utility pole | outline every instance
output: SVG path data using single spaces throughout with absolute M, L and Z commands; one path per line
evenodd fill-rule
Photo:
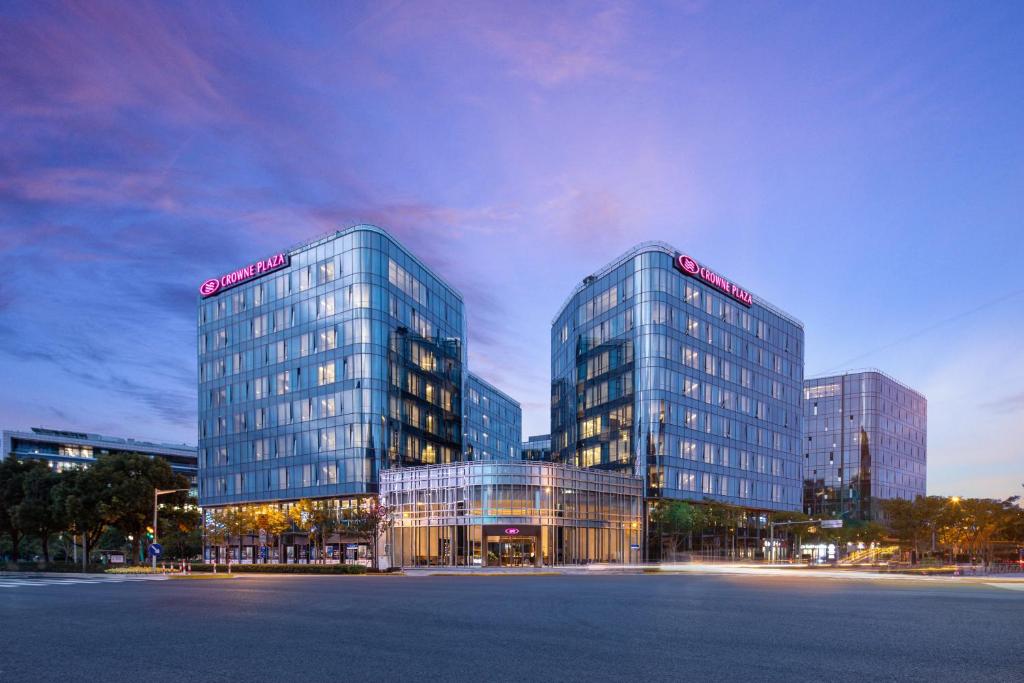
M 178 489 L 165 490 L 155 489 L 154 492 L 153 522 L 153 539 L 152 544 L 156 544 L 158 540 L 158 497 L 161 495 L 190 490 L 186 488 L 180 488 Z M 151 565 L 154 570 L 156 569 L 156 555 L 151 552 Z

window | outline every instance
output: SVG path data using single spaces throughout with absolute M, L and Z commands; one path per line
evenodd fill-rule
M 680 457 L 691 460 L 696 460 L 697 454 L 697 443 L 690 440 L 682 440 L 680 443 Z
M 397 287 L 416 301 L 422 304 L 427 304 L 427 289 L 407 271 L 399 265 L 393 260 L 389 259 L 388 270 L 388 275 L 389 283 Z
M 320 400 L 320 417 L 332 417 L 336 415 L 336 402 L 333 396 L 323 397 Z
M 269 379 L 266 377 L 258 377 L 253 382 L 253 395 L 255 399 L 262 399 L 269 396 Z
M 268 316 L 265 314 L 252 318 L 252 334 L 253 338 L 259 338 L 265 335 L 269 331 L 268 322 Z
M 346 308 L 367 308 L 370 304 L 370 295 L 368 286 L 363 283 L 357 283 L 349 286 L 347 289 Z
M 317 300 L 317 317 L 320 318 L 331 316 L 335 314 L 335 298 L 333 293 L 319 296 Z
M 320 484 L 336 484 L 338 481 L 338 472 L 337 463 L 333 462 L 320 464 Z
M 331 384 L 335 382 L 335 364 L 334 361 L 318 366 L 317 375 L 318 373 L 318 385 L 322 386 L 327 384 Z
M 601 421 L 602 423 L 601 415 L 582 421 L 580 437 L 584 439 L 600 434 L 602 430 Z
M 317 280 L 319 284 L 329 282 L 335 279 L 335 263 L 331 260 L 323 261 L 318 264 L 318 278 Z
M 336 449 L 336 431 L 332 428 L 319 430 L 318 449 L 321 452 L 328 451 L 332 451 Z

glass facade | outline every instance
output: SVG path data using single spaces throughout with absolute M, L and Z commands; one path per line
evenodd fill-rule
M 467 373 L 465 402 L 465 442 L 465 460 L 518 460 L 522 435 L 522 411 L 519 403 L 476 375 Z
M 525 461 L 551 461 L 551 436 L 549 434 L 531 436 L 521 445 L 521 459 Z
M 583 280 L 554 319 L 551 332 L 552 408 L 551 459 L 584 467 L 633 472 L 645 481 L 647 497 L 724 503 L 760 511 L 800 510 L 802 462 L 799 450 L 804 333 L 801 323 L 662 243 L 644 243 Z
M 52 469 L 59 470 L 89 466 L 100 455 L 119 453 L 137 453 L 166 460 L 174 472 L 185 475 L 195 482 L 197 471 L 196 448 L 182 444 L 163 444 L 126 438 L 104 436 L 96 434 L 33 427 L 30 431 L 4 430 L 2 434 L 2 448 L 0 452 L 0 460 L 12 455 L 21 460 L 35 459 L 47 461 Z
M 463 298 L 384 231 L 372 226 L 355 226 L 314 240 L 285 252 L 284 267 L 222 288 L 198 302 L 199 464 L 201 505 L 207 506 L 357 495 L 377 492 L 380 471 L 386 467 L 454 462 L 462 459 L 465 330 Z
M 598 562 L 634 562 L 640 560 L 642 481 L 631 476 L 549 463 L 475 462 L 444 466 L 393 469 L 381 476 L 381 496 L 396 518 L 387 540 L 392 566 L 533 566 Z
M 804 430 L 802 444 L 804 468 L 804 510 L 807 514 L 867 520 L 879 519 L 879 501 L 895 498 L 911 499 L 926 495 L 927 433 L 927 401 L 921 394 L 877 370 L 865 370 L 827 377 L 808 379 L 804 382 Z

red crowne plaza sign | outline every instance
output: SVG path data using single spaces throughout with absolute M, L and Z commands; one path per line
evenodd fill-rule
M 686 255 L 681 254 L 676 257 L 674 263 L 675 267 L 684 274 L 702 281 L 743 304 L 748 307 L 752 306 L 753 299 L 751 294 L 723 277 L 701 265 L 692 258 Z
M 265 259 L 261 260 L 216 278 L 212 278 L 205 281 L 199 287 L 200 294 L 204 298 L 212 296 L 226 289 L 234 287 L 261 276 L 288 266 L 290 262 L 289 254 L 280 253 Z

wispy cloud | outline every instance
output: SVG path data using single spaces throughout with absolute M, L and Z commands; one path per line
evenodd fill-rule
M 981 407 L 987 410 L 991 410 L 1000 413 L 1005 413 L 1010 414 L 1024 411 L 1024 392 L 1007 395 L 999 399 L 982 403 Z
M 867 13 L 831 6 L 780 11 L 689 2 L 383 2 L 244 7 L 195 2 L 3 3 L 0 7 L 0 252 L 0 359 L 11 390 L 0 398 L 0 414 L 25 423 L 66 420 L 86 429 L 194 442 L 195 286 L 206 277 L 323 232 L 366 221 L 386 228 L 466 297 L 472 367 L 523 402 L 529 431 L 547 430 L 550 316 L 579 279 L 636 242 L 662 238 L 722 266 L 732 276 L 805 320 L 810 365 L 821 348 L 848 359 L 880 346 L 878 329 L 928 330 L 934 321 L 1019 288 L 1020 135 L 1024 86 L 1012 65 L 1020 43 L 1008 28 L 1024 20 L 1020 7 L 910 8 L 893 5 Z M 1014 340 L 1024 333 L 1019 307 L 1002 298 L 969 319 L 877 352 L 877 364 L 929 393 L 934 482 L 952 487 L 976 461 L 1009 473 L 1021 408 L 1015 347 L 980 351 L 971 334 Z M 984 277 L 947 278 L 953 264 L 984 270 Z M 838 315 L 834 300 L 857 302 Z

